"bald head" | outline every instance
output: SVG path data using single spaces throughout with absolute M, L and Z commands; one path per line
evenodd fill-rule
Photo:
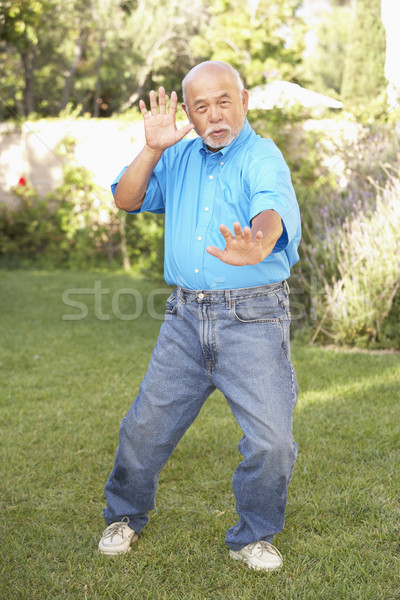
M 210 150 L 215 151 L 228 145 L 238 136 L 244 124 L 248 106 L 248 93 L 245 89 L 238 73 L 227 63 L 215 61 L 206 61 L 193 68 L 184 79 L 183 86 L 184 103 L 182 105 L 189 119 L 194 125 L 195 130 Z
M 207 76 L 208 74 L 212 75 L 221 76 L 227 75 L 231 77 L 240 94 L 244 89 L 244 85 L 238 72 L 229 64 L 221 61 L 205 61 L 192 68 L 185 77 L 182 82 L 183 101 L 186 106 L 187 104 L 187 87 L 200 76 Z

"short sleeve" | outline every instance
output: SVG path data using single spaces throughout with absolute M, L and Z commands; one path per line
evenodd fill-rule
M 115 196 L 115 191 L 119 181 L 124 172 L 126 171 L 127 167 L 126 165 L 117 176 L 111 185 L 111 189 L 113 197 Z
M 137 214 L 143 212 L 151 212 L 157 214 L 161 214 L 165 212 L 165 205 L 163 193 L 159 182 L 159 178 L 162 173 L 162 169 L 157 165 L 152 175 L 148 185 L 144 201 L 140 209 L 133 211 L 125 211 L 131 214 Z M 111 190 L 114 198 L 116 188 L 121 177 L 128 167 L 124 167 L 115 179 L 111 185 Z
M 290 242 L 298 235 L 299 225 L 299 211 L 296 196 L 292 184 L 289 170 L 283 158 L 276 155 L 258 163 L 258 167 L 253 170 L 253 178 L 250 189 L 250 220 L 265 210 L 273 210 L 279 214 L 282 220 L 283 228 L 283 233 L 275 245 L 274 252 L 278 252 L 285 249 Z

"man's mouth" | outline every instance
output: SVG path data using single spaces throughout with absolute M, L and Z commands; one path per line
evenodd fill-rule
M 225 133 L 228 133 L 228 130 L 226 129 L 219 129 L 221 130 L 216 130 L 212 131 L 210 135 L 213 137 L 220 137 L 227 134 Z

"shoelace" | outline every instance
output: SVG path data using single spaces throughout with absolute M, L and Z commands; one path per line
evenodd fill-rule
M 282 556 L 278 549 L 273 546 L 269 543 L 264 541 L 259 541 L 252 544 L 248 548 L 251 554 L 258 557 L 258 558 L 262 557 L 263 553 L 266 552 L 273 555 L 278 556 L 282 559 Z
M 121 522 L 115 523 L 109 526 L 104 533 L 103 538 L 110 537 L 112 538 L 115 535 L 120 535 L 124 540 L 124 525 L 128 525 L 129 521 L 129 517 L 124 517 Z

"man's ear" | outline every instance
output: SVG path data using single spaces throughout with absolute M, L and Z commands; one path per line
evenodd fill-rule
M 191 120 L 188 108 L 187 108 L 185 103 L 182 103 L 182 108 L 187 116 L 188 119 L 191 123 Z
M 249 101 L 249 94 L 248 90 L 244 89 L 242 93 L 242 99 L 243 107 L 245 114 L 247 114 Z

